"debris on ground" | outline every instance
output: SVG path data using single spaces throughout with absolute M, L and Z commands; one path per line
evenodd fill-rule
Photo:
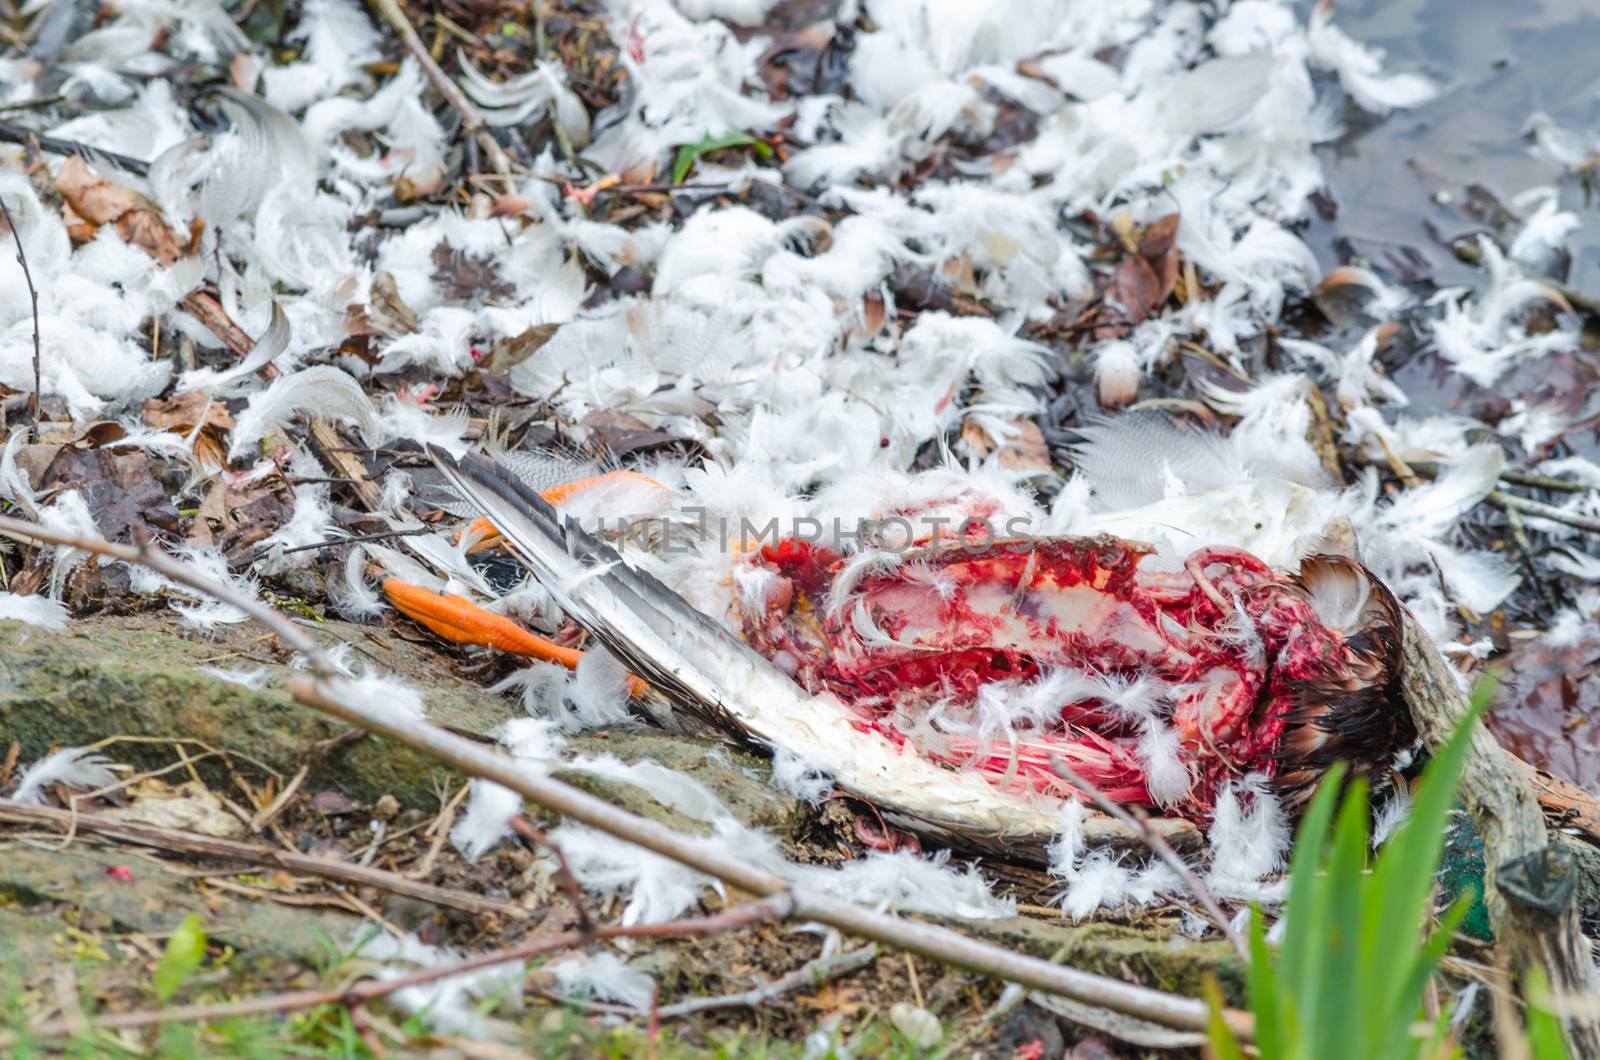
M 56 1031 L 180 1054 L 244 1048 L 517 1048 L 554 1055 L 659 1051 L 1043 1056 L 1196 1045 L 1195 1035 L 781 920 L 693 866 L 535 806 L 510 789 L 307 710 L 292 681 L 331 674 L 395 715 L 436 724 L 810 892 L 960 928 L 999 946 L 1173 994 L 1243 1005 L 1242 911 L 1282 912 L 1295 817 L 1334 760 L 1351 761 L 1379 792 L 1377 836 L 1403 817 L 1422 750 L 1402 686 L 1407 622 L 1440 650 L 1461 687 L 1498 671 L 1503 701 L 1488 718 L 1583 877 L 1574 908 L 1593 926 L 1599 783 L 1586 755 L 1600 623 L 1600 408 L 1595 407 L 1597 297 L 1571 262 L 1584 222 L 1568 191 L 1594 180 L 1595 144 L 1541 113 L 1527 127 L 1546 185 L 1428 188 L 1470 232 L 1366 257 L 1367 231 L 1325 253 L 1341 224 L 1323 172 L 1330 155 L 1393 112 L 1425 114 L 1449 82 L 1362 42 L 1331 6 L 916 0 L 406 0 L 84 5 L 48 0 L 0 13 L 0 234 L 18 255 L 0 267 L 0 510 L 56 536 L 9 539 L 0 556 L 0 931 L 24 976 L 0 979 L 12 1042 Z M 217 1020 L 153 1030 L 164 1003 L 298 996 L 288 1029 Z M 1464 822 L 1448 870 L 1484 891 L 1480 837 Z M 1463 992 L 1456 1040 L 1486 1040 L 1491 1006 Z M 1492 978 L 1469 953 L 1440 981 L 1465 992 Z M 175 568 L 94 553 L 97 542 L 134 546 Z M 519 946 L 527 951 L 456 975 L 455 964 Z

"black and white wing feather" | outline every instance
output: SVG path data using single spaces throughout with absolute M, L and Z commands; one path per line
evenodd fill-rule
M 947 769 L 870 732 L 859 731 L 843 704 L 827 696 L 813 697 L 769 661 L 651 575 L 629 566 L 615 550 L 560 514 L 515 473 L 479 456 L 457 461 L 434 446 L 428 452 L 460 496 L 487 517 L 561 607 L 635 674 L 677 703 L 766 748 L 785 750 L 832 777 L 839 787 L 876 805 L 891 821 L 940 841 L 1039 860 L 1057 831 L 1056 809 L 1027 796 L 1002 791 L 974 772 Z M 1109 843 L 1137 841 L 1132 832 L 1108 817 L 1090 821 L 1090 839 Z M 1191 825 L 1174 821 L 1169 839 L 1182 843 L 1195 838 Z

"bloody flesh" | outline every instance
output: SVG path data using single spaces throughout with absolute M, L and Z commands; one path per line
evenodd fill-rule
M 750 554 L 738 624 L 750 644 L 813 693 L 832 693 L 852 708 L 859 724 L 956 767 L 980 769 L 997 784 L 1074 795 L 1050 764 L 1057 757 L 1113 798 L 1205 818 L 1226 779 L 1247 774 L 1304 778 L 1307 762 L 1286 761 L 1292 751 L 1325 761 L 1329 735 L 1363 711 L 1393 714 L 1391 657 L 1371 616 L 1391 614 L 1392 597 L 1374 582 L 1361 588 L 1386 606 L 1357 608 L 1359 620 L 1333 613 L 1305 579 L 1277 572 L 1246 552 L 1222 548 L 1196 551 L 1178 571 L 1153 569 L 1148 546 L 1110 538 L 947 543 L 898 554 L 846 557 L 806 542 L 785 540 Z M 1051 717 L 992 742 L 954 731 L 916 739 L 917 720 L 974 702 L 995 681 L 1016 688 L 1063 668 L 1114 682 L 1140 680 L 1156 690 L 1158 706 L 1138 718 L 1109 708 L 1105 697 L 1082 693 L 1049 706 Z M 1141 750 L 1139 734 L 1152 724 L 1171 727 L 1187 782 L 1164 800 L 1152 796 L 1149 759 Z M 1384 744 L 1404 737 L 1405 725 L 1380 726 Z

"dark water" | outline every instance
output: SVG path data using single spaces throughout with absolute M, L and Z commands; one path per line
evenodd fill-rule
M 1488 0 L 1336 0 L 1334 23 L 1354 39 L 1386 51 L 1386 71 L 1422 71 L 1444 86 L 1440 96 L 1427 105 L 1378 118 L 1349 107 L 1345 135 L 1319 149 L 1330 204 L 1303 235 L 1325 268 L 1365 258 L 1394 280 L 1412 282 L 1417 290 L 1482 283 L 1481 272 L 1455 257 L 1450 245 L 1475 233 L 1494 233 L 1506 246 L 1518 228 L 1514 197 L 1533 187 L 1556 185 L 1562 208 L 1578 214 L 1583 226 L 1569 235 L 1570 261 L 1555 278 L 1584 294 L 1600 296 L 1600 184 L 1567 173 L 1561 165 L 1534 154 L 1528 120 L 1539 111 L 1600 149 L 1600 0 L 1531 0 L 1501 4 Z M 1518 365 L 1490 391 L 1475 387 L 1430 353 L 1426 334 L 1419 329 L 1385 357 L 1389 371 L 1411 398 L 1410 416 L 1457 412 L 1492 423 L 1505 414 L 1512 397 L 1557 406 L 1577 426 L 1540 454 L 1512 453 L 1513 459 L 1571 453 L 1600 457 L 1600 439 L 1590 423 L 1600 411 L 1600 366 L 1590 350 L 1577 350 Z M 1300 0 L 1301 14 L 1309 16 L 1311 0 Z
M 1513 196 L 1533 186 L 1561 183 L 1563 208 L 1578 212 L 1585 226 L 1570 237 L 1573 261 L 1566 281 L 1583 292 L 1600 292 L 1600 199 L 1587 195 L 1581 181 L 1533 154 L 1525 123 L 1540 110 L 1571 131 L 1600 133 L 1600 0 L 1337 0 L 1334 23 L 1356 40 L 1386 49 L 1388 70 L 1419 69 L 1445 84 L 1445 91 L 1429 105 L 1375 120 L 1355 113 L 1344 139 L 1321 150 L 1323 164 L 1338 219 L 1316 224 L 1308 238 L 1326 266 L 1355 253 L 1370 259 L 1393 275 L 1410 274 L 1445 286 L 1471 282 L 1474 270 L 1456 260 L 1445 245 L 1451 237 L 1485 229 L 1477 186 L 1510 207 Z

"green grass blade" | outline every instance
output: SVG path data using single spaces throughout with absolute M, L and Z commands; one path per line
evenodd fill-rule
M 1525 973 L 1524 994 L 1526 1002 L 1526 1029 L 1528 1050 L 1533 1060 L 1569 1060 L 1570 1055 L 1567 1048 L 1560 1020 L 1549 1006 L 1548 981 L 1541 967 L 1533 966 Z
M 1276 1057 L 1286 1055 L 1286 1024 L 1291 1017 L 1285 1011 L 1285 1003 L 1288 999 L 1282 990 L 1267 942 L 1264 918 L 1259 906 L 1253 904 L 1250 911 L 1249 938 L 1250 963 L 1247 979 L 1247 1000 L 1256 1020 L 1256 1045 L 1264 1057 Z
M 1224 1002 L 1219 985 L 1214 978 L 1207 976 L 1202 989 L 1209 1008 L 1207 1033 L 1214 1053 L 1218 1060 L 1245 1060 L 1240 1044 L 1222 1017 Z M 1262 1053 L 1267 1056 L 1272 1054 Z
M 169 937 L 154 976 L 153 991 L 158 1000 L 164 1002 L 171 998 L 187 979 L 204 961 L 207 944 L 206 935 L 196 914 L 189 914 Z
M 1415 953 L 1444 846 L 1446 830 L 1455 803 L 1463 768 L 1477 720 L 1487 707 L 1494 684 L 1482 681 L 1461 724 L 1428 764 L 1412 802 L 1411 813 L 1379 855 L 1374 872 L 1374 887 L 1382 897 L 1382 907 L 1368 926 L 1364 946 L 1372 968 L 1402 967 Z
M 1368 839 L 1368 787 L 1361 777 L 1348 783 L 1336 821 L 1330 855 L 1322 881 L 1327 893 L 1323 923 L 1322 989 L 1319 994 L 1316 1021 L 1306 1023 L 1321 1058 L 1342 1055 L 1365 1060 L 1371 1028 L 1364 1025 L 1365 995 L 1374 984 L 1361 965 L 1364 912 L 1371 900 L 1365 874 Z
M 1427 983 L 1450 946 L 1455 932 L 1471 907 L 1471 898 L 1457 900 L 1440 919 L 1439 924 L 1426 941 L 1414 947 L 1409 967 L 1394 967 L 1389 986 L 1381 996 L 1382 1004 L 1369 1014 L 1369 1019 L 1382 1033 L 1375 1056 L 1410 1057 L 1417 1055 L 1410 1028 L 1416 1023 Z
M 1343 764 L 1337 764 L 1325 774 L 1298 829 L 1290 870 L 1290 887 L 1284 912 L 1287 922 L 1279 954 L 1278 977 L 1285 994 L 1294 1001 L 1293 1019 L 1303 1027 L 1314 1025 L 1320 994 L 1321 975 L 1318 963 L 1328 889 L 1319 872 L 1345 770 Z

